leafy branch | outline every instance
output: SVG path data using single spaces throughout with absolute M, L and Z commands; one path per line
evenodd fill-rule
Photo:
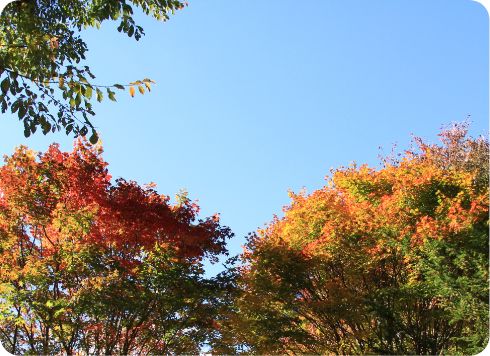
M 88 66 L 78 65 L 85 59 L 88 49 L 79 32 L 84 28 L 91 27 L 99 28 L 102 22 L 108 20 L 120 20 L 117 30 L 138 40 L 144 35 L 143 28 L 135 23 L 133 17 L 133 7 L 139 7 L 144 13 L 165 22 L 171 13 L 185 6 L 180 0 L 110 0 L 106 1 L 62 0 L 54 2 L 45 0 L 15 2 L 8 5 L 0 17 L 0 105 L 2 113 L 9 112 L 16 115 L 24 126 L 24 134 L 27 138 L 40 127 L 44 135 L 64 129 L 67 135 L 84 136 L 91 132 L 90 143 L 98 142 L 98 135 L 92 122 L 95 112 L 92 105 L 93 101 L 102 102 L 105 97 L 112 101 L 116 101 L 116 90 L 128 91 L 131 97 L 135 96 L 137 89 L 140 94 L 151 91 L 151 85 L 156 82 L 148 78 L 124 84 L 115 84 L 109 85 L 93 83 L 94 76 Z

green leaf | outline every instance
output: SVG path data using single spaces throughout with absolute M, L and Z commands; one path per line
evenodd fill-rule
M 115 101 L 116 101 L 115 94 L 114 92 L 109 89 L 107 89 L 108 96 L 110 100 Z
M 110 16 L 112 20 L 116 20 L 120 17 L 120 13 L 119 11 L 115 11 L 111 13 Z
M 10 82 L 9 78 L 5 78 L 1 83 L 0 86 L 3 94 L 6 94 L 8 91 L 10 86 Z
M 27 107 L 23 104 L 25 103 L 22 103 L 19 108 L 18 114 L 18 118 L 21 119 L 25 116 L 27 112 Z
M 124 14 L 129 15 L 133 14 L 133 11 L 130 5 L 126 4 L 123 4 L 122 7 Z
M 92 95 L 92 87 L 88 86 L 87 85 L 85 92 L 85 97 L 89 99 L 91 99 Z
M 114 84 L 114 87 L 121 90 L 124 90 L 124 86 L 120 84 Z
M 90 137 L 89 140 L 90 143 L 95 144 L 97 143 L 99 139 L 98 134 L 94 131 Z
M 78 107 L 81 103 L 82 98 L 80 93 L 79 92 L 76 96 L 75 101 L 76 106 Z
M 103 100 L 103 92 L 101 90 L 97 88 L 96 90 L 97 96 L 97 101 L 100 102 Z
M 14 113 L 18 110 L 19 107 L 21 102 L 18 100 L 14 102 L 11 107 L 11 112 Z
M 52 127 L 50 123 L 46 121 L 42 124 L 41 128 L 42 126 L 42 131 L 45 136 L 49 131 L 50 133 L 50 131 Z

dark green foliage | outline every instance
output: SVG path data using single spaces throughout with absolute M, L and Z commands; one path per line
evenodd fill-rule
M 19 0 L 7 5 L 0 18 L 0 104 L 2 113 L 10 112 L 17 115 L 24 126 L 24 133 L 27 138 L 39 129 L 45 134 L 63 129 L 68 134 L 73 133 L 77 136 L 84 136 L 91 132 L 90 140 L 93 144 L 98 141 L 98 136 L 90 118 L 95 115 L 92 104 L 94 100 L 102 101 L 105 94 L 110 100 L 116 101 L 114 89 L 123 90 L 125 86 L 119 84 L 109 85 L 97 85 L 92 81 L 96 78 L 88 66 L 82 64 L 86 58 L 88 50 L 87 46 L 80 34 L 82 29 L 89 27 L 99 27 L 101 23 L 107 20 L 119 21 L 118 31 L 139 40 L 144 33 L 143 28 L 134 22 L 133 15 L 133 8 L 138 7 L 146 14 L 162 21 L 169 19 L 169 14 L 185 6 L 180 0 L 61 0 L 57 1 L 43 0 Z M 135 95 L 133 85 L 138 86 L 140 92 L 150 88 L 151 79 L 129 83 L 131 96 Z

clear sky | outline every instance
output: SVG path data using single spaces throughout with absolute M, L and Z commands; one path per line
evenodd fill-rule
M 394 143 L 407 148 L 412 133 L 434 142 L 441 126 L 471 116 L 473 135 L 488 134 L 489 101 L 488 14 L 481 5 L 470 0 L 316 0 L 308 1 L 274 0 L 189 0 L 189 6 L 164 23 L 142 17 L 140 22 L 147 34 L 138 43 L 118 33 L 114 24 L 104 24 L 101 30 L 88 30 L 85 34 L 89 47 L 88 61 L 100 84 L 122 83 L 149 77 L 157 82 L 151 93 L 130 98 L 128 93 L 118 93 L 118 103 L 105 102 L 98 106 L 94 123 L 99 128 L 111 174 L 144 183 L 156 182 L 160 193 L 172 195 L 185 187 L 192 199 L 198 199 L 204 216 L 220 211 L 223 223 L 230 226 L 237 235 L 228 245 L 232 253 L 240 252 L 246 234 L 267 222 L 288 203 L 287 189 L 297 191 L 304 186 L 309 192 L 322 186 L 330 168 L 348 164 L 353 161 L 375 165 L 382 146 L 387 153 Z M 0 118 L 0 154 L 11 154 L 15 145 L 24 144 L 42 151 L 54 140 L 65 149 L 71 149 L 72 140 L 61 133 L 24 139 L 22 125 L 14 118 L 2 114 Z

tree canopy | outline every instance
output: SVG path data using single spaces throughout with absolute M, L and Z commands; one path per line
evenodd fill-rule
M 96 100 L 101 102 L 105 96 L 111 100 L 116 101 L 115 90 L 123 90 L 128 86 L 130 95 L 134 96 L 137 88 L 140 93 L 151 89 L 152 80 L 147 78 L 124 85 L 119 84 L 95 83 L 95 76 L 85 62 L 88 50 L 82 36 L 82 30 L 89 27 L 99 27 L 102 22 L 112 20 L 119 22 L 118 31 L 138 40 L 145 34 L 143 28 L 135 22 L 133 15 L 135 7 L 160 21 L 168 20 L 170 14 L 184 6 L 184 2 L 177 0 L 63 0 L 56 1 L 41 0 L 18 0 L 8 4 L 0 16 L 0 104 L 2 113 L 10 112 L 17 115 L 19 120 L 23 122 L 25 137 L 31 136 L 39 127 L 44 134 L 64 129 L 66 133 L 84 136 L 90 132 L 90 142 L 97 142 L 98 136 L 91 119 L 95 114 L 92 103 Z
M 441 132 L 442 146 L 426 144 L 418 138 L 414 148 L 398 159 L 386 159 L 381 169 L 354 165 L 334 170 L 325 187 L 310 194 L 291 194 L 292 202 L 285 210 L 284 218 L 275 218 L 268 227 L 251 236 L 245 250 L 238 284 L 240 292 L 233 309 L 222 322 L 222 329 L 228 329 L 228 339 L 248 352 L 291 354 L 474 354 L 480 352 L 488 342 L 488 242 L 489 237 L 488 214 L 488 141 L 483 138 L 473 139 L 467 136 L 467 126 L 460 125 Z
M 19 147 L 0 169 L 0 321 L 0 341 L 10 353 L 54 354 L 59 353 L 73 354 L 79 352 L 90 354 L 139 354 L 198 353 L 203 344 L 210 341 L 215 333 L 214 321 L 228 287 L 224 278 L 205 279 L 203 275 L 203 258 L 214 260 L 226 250 L 224 240 L 232 236 L 230 230 L 220 225 L 218 215 L 197 221 L 198 206 L 181 193 L 174 205 L 170 204 L 169 197 L 157 193 L 151 184 L 143 187 L 134 182 L 120 179 L 113 183 L 101 155 L 100 146 L 78 141 L 72 153 L 61 152 L 55 144 L 38 157 L 26 147 Z
M 241 263 L 210 279 L 204 276 L 203 259 L 215 260 L 226 251 L 225 242 L 232 234 L 229 228 L 221 226 L 217 215 L 198 220 L 199 207 L 182 193 L 172 205 L 168 196 L 157 194 L 153 184 L 143 186 L 123 179 L 111 180 L 100 145 L 91 145 L 85 140 L 78 140 L 72 152 L 61 152 L 56 144 L 39 155 L 22 146 L 0 168 L 0 342 L 12 353 L 163 354 L 199 353 L 206 344 L 214 353 L 307 354 L 476 354 L 488 343 L 488 238 L 489 140 L 468 137 L 466 125 L 457 125 L 441 133 L 442 145 L 428 144 L 419 139 L 403 156 L 386 158 L 379 169 L 354 165 L 333 170 L 325 187 L 311 193 L 291 194 L 292 201 L 283 218 L 275 218 L 267 227 L 249 236 Z
M 116 91 L 127 91 L 131 97 L 152 90 L 153 80 L 146 78 L 127 83 L 99 83 L 87 62 L 89 50 L 82 31 L 115 20 L 118 31 L 139 41 L 145 32 L 136 20 L 138 12 L 164 22 L 187 3 L 182 0 L 19 0 L 9 3 L 0 16 L 0 112 L 14 114 L 24 127 L 24 135 L 62 131 L 77 138 L 72 152 L 62 152 L 56 144 L 39 154 L 21 145 L 0 168 L 0 343 L 13 354 L 133 354 L 138 355 L 199 354 L 206 344 L 216 354 L 478 354 L 489 340 L 489 139 L 471 137 L 466 124 L 455 125 L 440 133 L 441 144 L 430 144 L 416 138 L 411 149 L 399 155 L 385 158 L 378 168 L 355 164 L 333 170 L 324 187 L 311 193 L 290 193 L 291 203 L 264 228 L 249 235 L 239 265 L 227 265 L 225 271 L 214 277 L 205 277 L 204 261 L 216 262 L 227 253 L 226 242 L 234 233 L 220 222 L 218 214 L 200 220 L 198 205 L 181 192 L 172 204 L 170 197 L 158 193 L 154 184 L 143 185 L 123 179 L 113 180 L 103 159 L 97 131 L 93 121 L 95 103 L 108 99 L 116 102 Z

